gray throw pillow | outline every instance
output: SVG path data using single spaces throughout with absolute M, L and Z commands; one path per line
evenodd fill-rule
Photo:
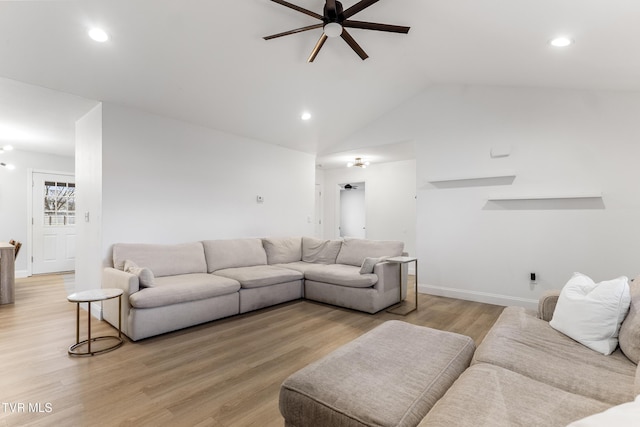
M 381 262 L 388 258 L 389 257 L 379 257 L 375 258 L 371 257 L 365 257 L 362 264 L 360 271 L 360 274 L 369 274 L 373 273 L 374 268 L 376 264 Z
M 130 260 L 126 260 L 124 264 L 124 271 L 134 275 L 138 276 L 139 283 L 141 287 L 154 287 L 155 284 L 154 281 L 155 278 L 153 272 L 148 268 L 143 267 L 139 267 L 136 263 Z

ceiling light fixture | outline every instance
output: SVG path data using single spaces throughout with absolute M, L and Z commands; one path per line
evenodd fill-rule
M 573 40 L 567 37 L 563 36 L 559 37 L 557 37 L 551 40 L 550 44 L 555 47 L 566 47 L 572 44 L 573 44 Z
M 341 35 L 343 31 L 343 29 L 342 25 L 337 22 L 330 22 L 325 25 L 324 26 L 324 34 L 328 37 L 332 38 L 337 37 Z
M 0 154 L 2 154 L 7 151 L 11 151 L 13 150 L 13 146 L 9 145 L 4 145 L 6 146 L 0 147 Z
M 91 38 L 95 41 L 100 42 L 106 42 L 109 38 L 106 32 L 103 30 L 99 28 L 92 28 L 88 33 Z
M 0 166 L 4 167 L 10 170 L 14 170 L 15 168 L 16 167 L 12 164 L 7 164 L 3 162 L 0 162 Z
M 370 162 L 368 161 L 363 161 L 361 157 L 356 157 L 355 160 L 355 162 L 349 162 L 347 163 L 347 167 L 359 167 L 364 169 L 365 168 L 370 165 Z
M 301 118 L 303 121 L 307 121 L 311 119 L 311 114 L 308 112 L 304 112 L 301 114 Z

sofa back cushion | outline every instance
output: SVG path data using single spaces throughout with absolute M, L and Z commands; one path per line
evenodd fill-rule
M 356 266 L 361 267 L 366 256 L 374 258 L 399 256 L 403 254 L 404 243 L 400 241 L 384 241 L 363 239 L 351 238 L 346 237 L 343 242 L 340 250 L 336 259 L 336 263 Z
M 299 237 L 292 237 L 288 238 L 265 238 L 261 240 L 267 256 L 267 261 L 269 265 L 301 261 L 302 257 L 302 239 Z
M 161 277 L 181 274 L 202 273 L 207 273 L 207 266 L 203 246 L 201 242 L 191 242 L 193 243 L 173 244 L 169 245 L 157 244 L 119 243 L 113 245 L 113 264 L 116 269 L 123 270 L 125 261 L 130 260 L 142 268 L 149 268 L 155 277 Z
M 302 261 L 313 263 L 326 264 L 335 264 L 337 256 L 341 248 L 342 244 L 342 240 L 329 240 L 306 237 L 302 237 Z
M 209 273 L 222 269 L 229 268 L 254 266 L 267 264 L 267 257 L 261 238 L 251 238 L 247 239 L 211 240 L 203 241 L 207 267 Z
M 640 275 L 630 283 L 630 292 L 631 302 L 629 312 L 622 324 L 619 333 L 619 346 L 625 355 L 637 365 L 640 361 Z

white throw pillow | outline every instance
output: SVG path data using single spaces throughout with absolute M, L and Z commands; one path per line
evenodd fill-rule
M 604 411 L 573 422 L 566 427 L 608 427 L 612 426 L 619 427 L 637 427 L 640 423 L 640 395 L 633 401 L 612 407 Z
M 597 352 L 607 355 L 611 354 L 617 347 L 619 328 L 629 309 L 630 297 L 628 278 L 623 276 L 612 280 L 596 283 L 587 276 L 579 273 L 575 273 L 561 291 L 552 319 L 549 323 L 553 328 Z
M 138 276 L 139 283 L 141 287 L 152 287 L 156 284 L 154 282 L 155 277 L 152 271 L 148 268 L 144 267 L 140 267 L 134 262 L 130 260 L 126 260 L 124 264 L 124 271 Z

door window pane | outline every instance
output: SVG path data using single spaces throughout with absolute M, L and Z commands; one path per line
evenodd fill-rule
M 56 226 L 71 225 L 75 224 L 75 183 L 70 183 L 45 181 L 44 186 L 44 226 Z

